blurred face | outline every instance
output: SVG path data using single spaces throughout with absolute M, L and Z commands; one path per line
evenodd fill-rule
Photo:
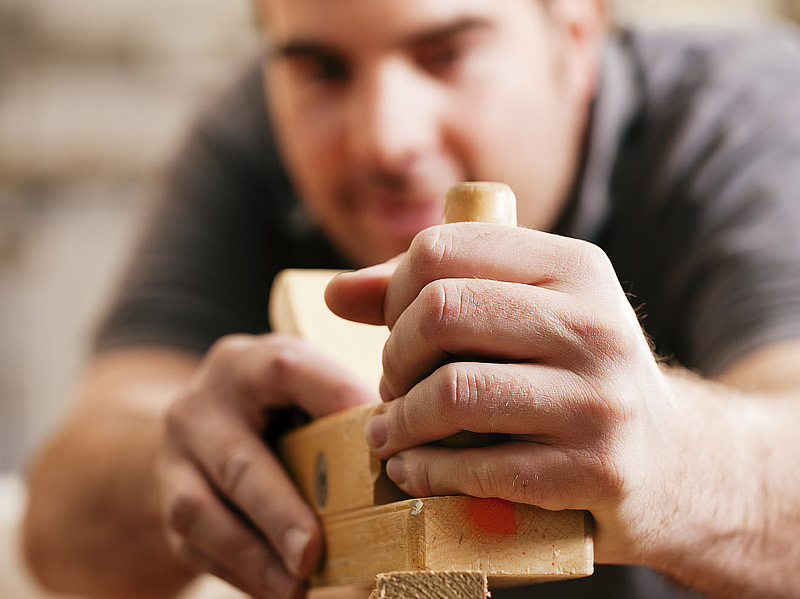
M 547 9 L 540 0 L 261 0 L 269 52 L 265 67 L 270 112 L 285 163 L 306 210 L 344 254 L 360 266 L 379 262 L 405 250 L 417 232 L 441 221 L 442 197 L 449 186 L 463 180 L 489 180 L 507 182 L 517 193 L 520 224 L 547 230 L 558 216 L 575 172 L 589 101 L 592 94 L 602 32 L 599 0 L 550 0 Z

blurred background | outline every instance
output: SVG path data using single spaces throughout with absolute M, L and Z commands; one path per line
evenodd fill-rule
M 139 213 L 154 173 L 175 148 L 197 108 L 213 91 L 228 82 L 258 46 L 251 0 L 140 0 L 133 2 L 103 0 L 0 0 L 0 473 L 23 469 L 33 450 L 62 414 L 86 351 L 90 330 L 124 261 L 126 248 L 136 233 Z M 800 0 L 615 0 L 615 20 L 647 26 L 692 22 L 750 26 L 783 16 L 800 20 Z

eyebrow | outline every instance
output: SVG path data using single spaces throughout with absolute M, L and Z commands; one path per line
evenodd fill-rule
M 401 38 L 396 45 L 401 46 L 410 46 L 422 44 L 432 43 L 438 40 L 459 34 L 466 31 L 484 29 L 491 29 L 495 25 L 489 20 L 484 18 L 468 16 L 446 24 L 410 34 Z
M 403 36 L 390 45 L 396 47 L 404 47 L 434 43 L 438 40 L 459 34 L 466 31 L 493 28 L 493 23 L 487 19 L 478 17 L 464 17 L 455 21 Z M 269 54 L 270 58 L 299 58 L 329 54 L 335 55 L 340 53 L 336 46 L 316 41 L 306 40 L 299 38 L 273 47 Z
M 333 47 L 322 43 L 302 40 L 293 40 L 275 47 L 268 54 L 270 58 L 301 58 L 309 56 L 314 56 L 322 54 L 329 54 L 336 53 Z

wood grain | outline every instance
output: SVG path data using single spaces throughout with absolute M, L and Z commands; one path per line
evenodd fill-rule
M 383 504 L 408 498 L 386 475 L 381 461 L 371 451 L 366 440 L 365 425 L 375 406 L 364 406 L 321 418 L 284 436 L 279 443 L 280 455 L 304 497 L 320 515 L 330 514 Z
M 487 576 L 483 573 L 471 571 L 453 571 L 437 572 L 430 571 L 426 572 L 394 572 L 378 575 L 375 588 L 369 599 L 485 599 L 489 596 Z
M 466 182 L 451 186 L 445 197 L 443 216 L 443 223 L 468 222 L 480 222 L 502 224 L 513 226 L 517 226 L 516 196 L 507 184 L 492 182 Z
M 377 574 L 394 571 L 455 570 L 481 571 L 493 582 L 518 584 L 556 580 L 589 575 L 593 569 L 593 550 L 590 517 L 583 511 L 551 512 L 540 508 L 493 499 L 480 499 L 462 496 L 448 496 L 414 499 L 322 517 L 325 534 L 326 563 L 324 569 L 312 578 L 313 586 L 369 585 Z

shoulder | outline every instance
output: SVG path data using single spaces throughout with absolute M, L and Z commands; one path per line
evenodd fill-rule
M 642 124 L 652 135 L 652 141 L 661 145 L 665 143 L 690 163 L 697 157 L 714 155 L 718 149 L 736 146 L 756 148 L 760 143 L 784 145 L 781 140 L 800 138 L 800 32 L 793 27 L 777 25 L 753 30 L 678 30 L 631 33 L 626 42 L 636 66 L 641 103 Z
M 636 283 L 636 291 L 649 307 L 646 324 L 661 350 L 674 355 L 686 365 L 713 373 L 753 348 L 796 333 L 800 278 L 796 257 L 800 249 L 797 191 L 800 187 L 800 38 L 794 29 L 779 27 L 747 31 L 676 30 L 627 33 L 619 42 L 631 68 L 629 80 L 636 107 L 615 159 L 611 188 L 612 215 L 605 243 L 623 279 Z
M 637 100 L 636 145 L 647 186 L 651 192 L 667 192 L 666 188 L 694 182 L 706 188 L 699 196 L 718 195 L 727 178 L 755 159 L 776 156 L 792 170 L 798 165 L 800 142 L 800 34 L 793 26 L 775 26 L 751 30 L 675 30 L 628 33 L 620 40 L 633 66 Z M 749 170 L 758 177 L 764 174 Z
M 725 92 L 744 87 L 752 88 L 757 84 L 768 81 L 776 75 L 791 73 L 800 74 L 800 31 L 787 23 L 749 29 L 728 29 L 694 28 L 625 32 L 624 43 L 637 62 L 644 90 L 652 100 L 671 98 L 678 93 L 694 90 Z
M 166 203 L 179 210 L 190 210 L 197 215 L 205 213 L 217 218 L 220 212 L 245 211 L 269 222 L 277 228 L 285 227 L 287 216 L 296 206 L 293 188 L 285 171 L 271 128 L 262 75 L 262 56 L 253 57 L 200 103 L 180 147 L 163 171 L 161 196 Z
M 242 169 L 262 170 L 266 167 L 277 167 L 277 153 L 272 137 L 267 111 L 262 77 L 260 56 L 255 56 L 201 104 L 193 126 L 188 135 L 185 150 L 191 151 L 210 152 L 218 158 Z

